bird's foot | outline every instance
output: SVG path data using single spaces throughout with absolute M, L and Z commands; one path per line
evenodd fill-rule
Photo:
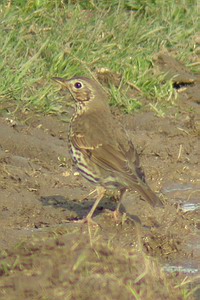
M 116 226 L 123 225 L 128 222 L 129 224 L 130 222 L 135 224 L 135 222 L 136 222 L 141 223 L 139 219 L 135 220 L 133 219 L 124 212 L 120 212 L 120 211 L 116 209 L 115 211 L 106 210 L 108 216 L 111 215 L 112 219 L 113 217 L 116 225 Z M 137 221 L 139 220 L 139 222 Z
M 119 211 L 120 210 L 116 210 L 113 212 L 113 216 L 116 223 L 120 221 L 118 220 L 121 219 L 122 215 Z
M 124 215 L 126 214 L 123 214 L 118 210 L 113 211 L 106 209 L 106 213 L 107 215 L 112 217 L 113 219 L 114 217 L 114 220 L 117 226 L 118 226 L 118 225 L 123 223 Z

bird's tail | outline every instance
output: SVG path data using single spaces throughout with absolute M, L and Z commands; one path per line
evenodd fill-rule
M 151 206 L 156 207 L 162 207 L 164 206 L 160 199 L 159 198 L 151 189 L 146 183 L 141 182 L 137 187 L 137 191 L 144 197 L 144 199 L 148 201 Z

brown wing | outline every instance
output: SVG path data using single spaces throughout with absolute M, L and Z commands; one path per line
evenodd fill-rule
M 123 179 L 123 181 L 126 180 L 137 183 L 138 181 L 138 176 L 142 175 L 143 177 L 143 172 L 140 173 L 139 161 L 138 156 L 136 152 L 132 143 L 128 139 L 124 131 L 116 125 L 117 126 L 113 126 L 113 123 L 106 126 L 102 126 L 102 123 L 98 125 L 98 121 L 92 122 L 90 118 L 90 126 L 91 126 L 90 130 L 84 126 L 88 126 L 88 123 L 83 124 L 82 122 L 78 122 L 80 128 L 73 128 L 74 135 L 71 137 L 73 145 L 81 150 L 84 155 L 88 157 L 91 161 L 103 169 L 114 174 L 116 173 L 118 177 Z M 87 131 L 87 135 L 83 133 Z

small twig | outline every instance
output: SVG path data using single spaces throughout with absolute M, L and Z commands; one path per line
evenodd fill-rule
M 142 93 L 142 90 L 137 87 L 136 85 L 129 81 L 127 81 L 127 84 L 138 91 L 138 92 Z
M 182 144 L 181 144 L 179 148 L 179 154 L 178 152 L 177 163 L 180 159 L 183 147 Z

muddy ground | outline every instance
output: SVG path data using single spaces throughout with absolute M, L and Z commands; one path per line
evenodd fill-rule
M 115 209 L 116 203 L 110 193 L 100 204 L 93 219 L 101 226 L 95 228 L 73 222 L 84 217 L 94 202 L 95 194 L 88 195 L 95 188 L 75 172 L 68 154 L 67 143 L 67 133 L 68 123 L 63 121 L 63 116 L 48 116 L 20 110 L 14 114 L 4 113 L 0 119 L 0 247 L 0 299 L 155 299 L 184 299 L 181 285 L 189 274 L 165 274 L 162 269 L 165 265 L 187 265 L 200 270 L 200 252 L 198 247 L 200 222 L 200 210 L 186 212 L 183 206 L 187 203 L 199 204 L 200 186 L 200 145 L 199 141 L 200 131 L 200 78 L 184 69 L 184 77 L 178 78 L 174 85 L 178 93 L 175 103 L 165 117 L 157 117 L 146 102 L 143 109 L 130 115 L 125 115 L 119 110 L 113 108 L 113 114 L 124 124 L 138 151 L 150 186 L 159 194 L 165 204 L 165 209 L 153 209 L 134 191 L 127 192 L 123 204 L 121 217 L 117 223 L 109 212 Z M 157 67 L 167 66 L 177 74 L 177 67 L 173 69 L 173 63 L 166 62 L 166 56 L 157 57 Z M 191 277 L 190 290 L 197 285 L 196 275 Z M 70 108 L 69 115 L 73 112 Z

